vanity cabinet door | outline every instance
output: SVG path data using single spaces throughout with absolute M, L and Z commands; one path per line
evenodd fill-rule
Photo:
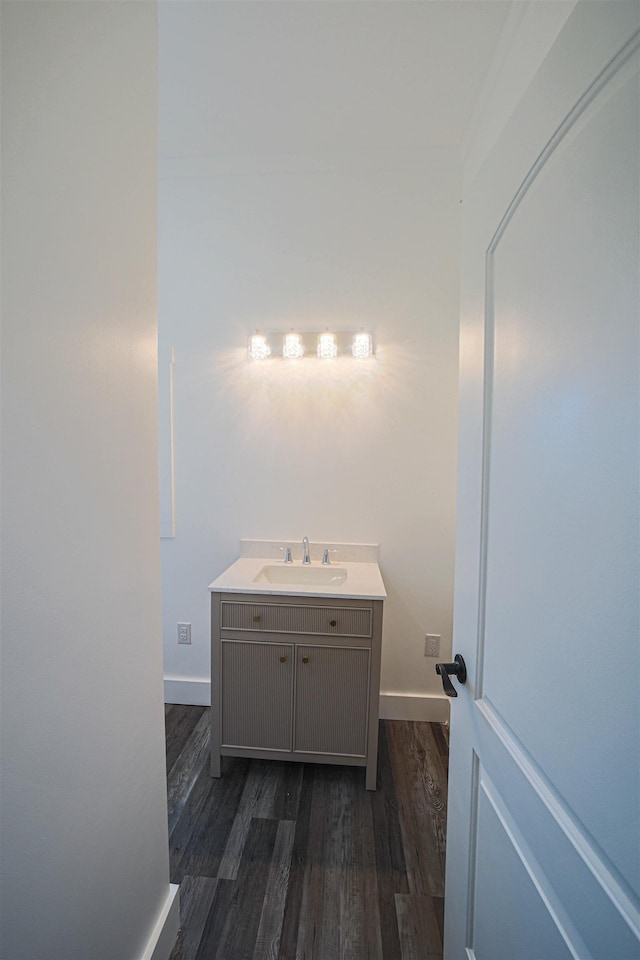
M 222 644 L 221 697 L 221 746 L 291 752 L 292 747 L 292 710 L 294 646 L 287 644 L 223 640 Z
M 295 752 L 329 754 L 365 758 L 367 749 L 367 730 L 370 652 L 367 648 L 328 647 L 297 645 L 296 651 Z

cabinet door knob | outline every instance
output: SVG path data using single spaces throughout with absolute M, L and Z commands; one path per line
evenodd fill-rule
M 287 657 L 283 655 L 281 656 L 280 657 L 280 661 L 281 663 L 285 663 L 287 659 Z
M 330 625 L 331 627 L 335 627 L 337 625 L 337 621 L 334 619 L 330 621 Z
M 253 618 L 253 622 L 257 623 L 258 622 L 259 622 L 261 618 L 260 615 L 254 615 Z
M 302 662 L 305 664 L 309 662 L 309 657 L 306 657 L 306 656 L 302 658 Z

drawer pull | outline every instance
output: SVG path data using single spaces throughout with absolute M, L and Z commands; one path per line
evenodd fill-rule
M 330 625 L 331 627 L 335 627 L 337 625 L 337 621 L 335 619 L 330 621 Z
M 261 620 L 261 616 L 259 615 L 254 615 L 252 619 L 255 624 Z
M 287 659 L 287 657 L 283 655 L 281 656 L 280 657 L 280 661 L 281 663 L 285 663 Z
M 307 664 L 309 661 L 309 657 L 306 657 L 306 656 L 302 658 L 302 662 L 305 664 Z

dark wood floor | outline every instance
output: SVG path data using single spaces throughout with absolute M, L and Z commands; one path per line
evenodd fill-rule
M 171 881 L 181 885 L 181 931 L 170 960 L 442 960 L 442 944 L 447 768 L 448 751 L 443 728 L 436 724 L 380 720 L 378 790 L 366 792 L 363 768 L 225 758 L 221 780 L 208 777 L 209 708 L 166 705 L 166 723 Z

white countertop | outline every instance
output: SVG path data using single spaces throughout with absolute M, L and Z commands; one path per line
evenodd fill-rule
M 276 560 L 265 557 L 242 557 L 237 560 L 210 584 L 208 589 L 212 592 L 239 593 L 251 593 L 267 595 L 277 595 L 382 600 L 386 598 L 386 593 L 378 564 L 374 562 L 343 562 L 338 560 L 327 568 L 346 569 L 347 575 L 344 584 L 313 584 L 256 582 L 256 578 L 264 566 L 281 566 L 286 569 L 301 568 L 302 563 L 285 564 L 283 560 Z M 320 561 L 312 561 L 312 567 L 321 567 Z

